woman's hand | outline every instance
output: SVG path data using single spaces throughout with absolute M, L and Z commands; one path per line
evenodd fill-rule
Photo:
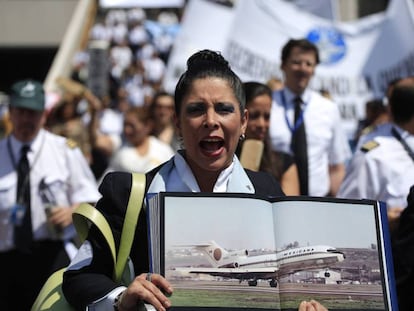
M 326 308 L 318 302 L 314 300 L 309 300 L 311 301 L 303 301 L 300 303 L 298 311 L 328 311 L 328 309 Z
M 166 296 L 172 294 L 173 290 L 169 282 L 165 278 L 158 274 L 144 273 L 135 278 L 125 291 L 121 295 L 117 304 L 119 311 L 137 310 L 137 304 L 144 302 L 150 304 L 159 311 L 164 311 L 171 306 L 171 302 Z

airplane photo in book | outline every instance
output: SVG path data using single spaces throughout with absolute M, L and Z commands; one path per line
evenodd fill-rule
M 254 195 L 223 193 L 161 193 L 150 196 L 148 201 L 149 257 L 152 272 L 164 275 L 174 288 L 174 294 L 170 298 L 174 307 L 172 311 L 204 311 L 208 308 L 219 308 L 224 311 L 295 311 L 300 302 L 311 298 L 319 301 L 331 311 L 397 311 L 393 271 L 385 207 L 376 201 L 302 197 L 264 198 Z
M 227 251 L 214 241 L 204 244 L 188 245 L 204 253 L 212 267 L 176 267 L 175 270 L 185 272 L 199 274 L 205 274 L 243 281 L 247 281 L 249 286 L 257 286 L 257 280 L 269 280 L 270 287 L 277 287 L 277 281 L 280 277 L 287 276 L 296 272 L 305 270 L 326 269 L 325 277 L 329 277 L 329 270 L 331 265 L 344 260 L 344 254 L 333 247 L 324 245 L 318 245 L 287 249 L 276 253 L 254 255 L 250 255 L 248 250 Z

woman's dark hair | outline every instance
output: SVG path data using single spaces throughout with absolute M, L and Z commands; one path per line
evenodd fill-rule
M 125 113 L 125 115 L 132 115 L 139 121 L 145 124 L 153 120 L 153 117 L 149 108 L 150 107 L 142 106 L 133 106 L 129 108 L 128 109 Z
M 264 141 L 264 146 L 262 158 L 260 164 L 259 170 L 267 172 L 271 174 L 280 182 L 285 168 L 285 160 L 282 155 L 278 153 L 273 151 L 270 146 L 270 138 L 268 134 Z M 258 96 L 266 95 L 272 98 L 272 91 L 270 87 L 265 84 L 259 82 L 252 81 L 243 83 L 244 88 L 245 92 L 246 102 L 246 108 L 248 108 L 250 103 Z M 238 146 L 236 153 L 240 157 L 244 141 L 241 141 Z
M 235 96 L 239 102 L 241 115 L 243 113 L 245 106 L 245 97 L 243 85 L 240 79 L 231 69 L 228 62 L 220 53 L 206 49 L 195 53 L 187 61 L 187 69 L 181 76 L 176 86 L 174 98 L 175 98 L 175 111 L 178 117 L 180 115 L 182 100 L 188 93 L 194 81 L 200 79 L 211 77 L 216 77 L 221 78 L 227 81 L 233 90 Z
M 163 90 L 159 90 L 161 91 L 156 92 L 152 98 L 151 102 L 149 108 L 150 106 L 150 112 L 152 116 L 154 116 L 154 112 L 156 108 L 156 104 L 159 98 L 166 96 L 171 97 L 173 96 L 169 93 Z
M 264 95 L 268 95 L 271 99 L 272 97 L 272 91 L 270 87 L 265 84 L 257 82 L 251 81 L 253 82 L 246 82 L 243 84 L 244 86 L 246 102 L 246 107 L 248 107 L 249 103 L 253 101 L 253 99 L 259 96 Z
M 168 96 L 172 96 L 171 94 L 163 90 L 159 90 L 161 91 L 157 91 L 154 95 L 151 101 L 151 106 L 154 106 L 156 103 L 159 97 Z
M 315 56 L 316 63 L 315 65 L 319 64 L 320 60 L 319 56 L 319 52 L 317 46 L 308 40 L 306 39 L 290 39 L 285 45 L 282 49 L 281 58 L 282 64 L 286 64 L 285 63 L 289 57 L 293 49 L 293 48 L 297 47 L 304 51 L 309 52 L 314 52 Z

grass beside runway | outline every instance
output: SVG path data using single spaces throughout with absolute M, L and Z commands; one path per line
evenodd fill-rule
M 189 307 L 216 307 L 253 309 L 276 310 L 297 310 L 299 303 L 303 300 L 315 299 L 321 302 L 330 310 L 362 310 L 366 311 L 371 310 L 384 310 L 385 308 L 381 298 L 372 296 L 348 297 L 341 295 L 314 294 L 304 293 L 284 293 L 282 302 L 279 300 L 278 291 L 256 291 L 250 292 L 233 290 L 196 289 L 175 288 L 174 293 L 170 298 L 174 307 L 182 306 Z

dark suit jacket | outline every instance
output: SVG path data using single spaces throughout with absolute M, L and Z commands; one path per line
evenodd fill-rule
M 112 270 L 113 266 L 111 256 L 101 235 L 96 229 L 92 228 L 87 239 L 91 242 L 93 249 L 93 259 L 91 265 L 76 271 L 67 271 L 64 275 L 63 289 L 65 296 L 69 302 L 79 310 L 84 310 L 87 305 L 96 300 L 104 296 L 109 292 L 120 285 L 112 281 Z M 131 173 L 114 172 L 106 175 L 99 189 L 103 196 L 98 202 L 96 206 L 104 215 L 109 222 L 114 235 L 116 246 L 118 248 L 123 221 L 130 192 L 132 180 Z M 147 228 L 145 213 L 143 208 L 140 214 L 130 255 L 130 257 L 133 263 L 136 275 L 149 271 Z M 285 196 L 278 182 L 270 175 L 266 173 L 246 170 L 247 173 L 255 188 L 256 194 L 264 196 Z M 160 166 L 152 171 L 146 174 L 146 187 L 147 189 Z
M 408 205 L 401 214 L 399 224 L 395 232 L 392 233 L 392 250 L 394 262 L 394 267 L 399 308 L 399 311 L 410 311 L 414 310 L 414 228 L 414 186 L 412 186 L 407 199 Z

